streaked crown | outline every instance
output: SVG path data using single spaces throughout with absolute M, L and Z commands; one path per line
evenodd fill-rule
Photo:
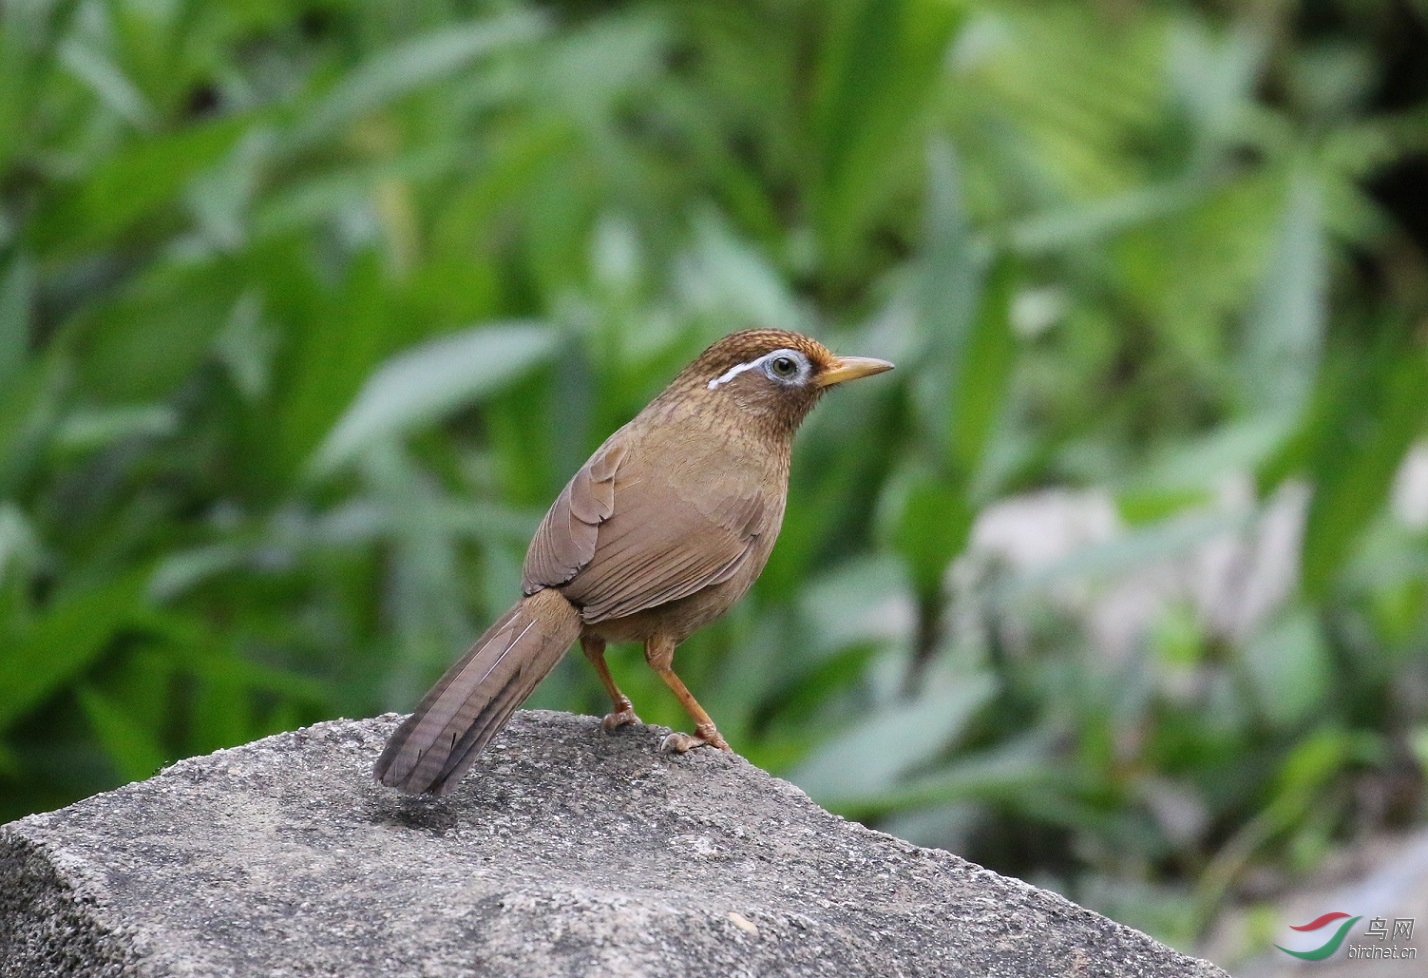
M 735 332 L 714 343 L 680 373 L 659 400 L 690 398 L 710 405 L 710 409 L 773 422 L 779 429 L 794 429 L 827 388 L 839 383 L 893 368 L 891 362 L 861 357 L 839 357 L 813 338 L 791 331 L 764 328 Z

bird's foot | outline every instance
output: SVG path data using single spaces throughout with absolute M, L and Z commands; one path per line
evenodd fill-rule
M 623 726 L 642 723 L 633 709 L 632 705 L 627 701 L 616 710 L 603 717 L 601 725 L 605 732 L 611 733 Z
M 712 723 L 708 724 L 699 724 L 694 735 L 681 732 L 673 732 L 662 741 L 660 749 L 665 752 L 676 753 L 683 753 L 700 746 L 711 746 L 727 752 L 733 751 Z

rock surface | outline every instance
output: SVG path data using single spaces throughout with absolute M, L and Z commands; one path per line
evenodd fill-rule
M 452 795 L 443 799 L 403 797 L 372 782 L 369 769 L 397 717 L 331 722 L 178 763 L 150 779 L 0 828 L 0 976 L 446 976 L 921 975 L 950 976 L 1224 976 L 1222 972 L 1045 891 L 997 875 L 942 851 L 920 849 L 828 814 L 797 789 L 732 756 L 706 749 L 675 757 L 656 752 L 661 733 L 637 726 L 607 737 L 593 718 L 522 712 Z

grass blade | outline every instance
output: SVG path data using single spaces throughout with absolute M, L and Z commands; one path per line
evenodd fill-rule
M 531 324 L 509 323 L 481 327 L 435 340 L 390 359 L 373 374 L 315 454 L 312 470 L 323 475 L 353 460 L 367 448 L 430 423 L 516 379 L 551 356 L 556 348 L 556 332 L 548 326 Z

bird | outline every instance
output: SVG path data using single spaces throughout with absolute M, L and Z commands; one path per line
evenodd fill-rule
M 893 363 L 872 357 L 837 356 L 812 337 L 787 330 L 760 328 L 731 333 L 709 346 L 636 416 L 607 439 L 565 485 L 534 534 L 523 565 L 522 596 L 453 664 L 390 737 L 373 770 L 376 781 L 411 794 L 447 795 L 517 708 L 577 640 L 609 696 L 613 710 L 601 720 L 605 732 L 640 722 L 631 702 L 615 683 L 604 658 L 607 642 L 642 642 L 647 663 L 674 694 L 694 724 L 694 733 L 671 732 L 660 748 L 678 754 L 705 745 L 729 752 L 729 745 L 672 667 L 675 648 L 689 635 L 724 614 L 750 587 L 768 560 L 784 516 L 794 433 L 824 393 L 836 385 L 892 369 Z

